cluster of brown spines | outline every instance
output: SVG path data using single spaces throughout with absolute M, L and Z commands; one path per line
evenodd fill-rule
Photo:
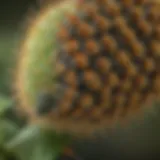
M 149 98 L 159 96 L 160 92 L 160 13 L 159 11 L 160 7 L 155 3 L 149 3 L 144 0 L 109 0 L 99 0 L 87 1 L 77 7 L 77 14 L 68 16 L 65 22 L 62 26 L 58 34 L 58 40 L 60 45 L 57 60 L 57 81 L 59 86 L 56 91 L 58 95 L 57 106 L 57 110 L 53 111 L 62 118 L 76 119 L 85 120 L 89 122 L 96 120 L 102 121 L 106 119 L 110 116 L 113 117 L 119 109 L 124 113 L 126 113 L 134 108 L 139 108 L 144 105 Z

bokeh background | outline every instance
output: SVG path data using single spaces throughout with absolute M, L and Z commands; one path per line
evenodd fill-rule
M 0 94 L 10 95 L 11 91 L 11 87 L 14 82 L 12 78 L 11 80 L 12 75 L 11 74 L 15 73 L 14 67 L 16 58 L 17 57 L 16 55 L 18 51 L 18 45 L 20 42 L 21 33 L 25 30 L 26 24 L 27 14 L 32 11 L 36 10 L 36 9 L 39 5 L 38 6 L 38 1 L 32 0 L 2 0 L 0 6 Z

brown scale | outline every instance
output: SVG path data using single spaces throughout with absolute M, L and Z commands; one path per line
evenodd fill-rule
M 147 86 L 148 82 L 146 76 L 142 75 L 137 75 L 135 79 L 135 85 L 134 83 L 135 88 L 139 89 L 137 90 L 142 90 L 143 89 Z
M 126 30 L 127 26 L 127 24 L 125 23 L 127 23 L 125 19 L 121 16 L 117 16 L 119 17 L 115 17 L 114 21 L 113 19 L 113 24 L 115 27 L 117 29 L 121 32 Z
M 156 37 L 156 39 L 160 41 L 160 24 L 158 25 L 156 25 L 153 32 L 155 37 Z
M 159 23 L 160 19 L 160 12 L 159 11 L 160 3 L 156 3 L 152 5 L 155 5 L 151 8 L 150 9 L 148 12 L 147 17 L 148 21 L 149 19 L 151 23 L 152 21 L 153 25 L 155 23 Z
M 100 78 L 96 72 L 92 71 L 88 70 L 90 71 L 85 71 L 84 76 L 84 82 L 88 88 L 92 89 L 93 90 L 100 90 L 102 86 L 102 82 L 101 82 Z
M 77 68 L 82 69 L 86 68 L 89 64 L 88 58 L 86 54 L 80 53 L 76 53 L 75 57 L 74 58 L 75 63 Z
M 65 28 L 61 28 L 61 29 L 58 33 L 57 35 L 59 36 L 57 36 L 60 41 L 65 41 L 69 39 L 69 34 L 66 28 L 64 27 Z
M 80 23 L 77 27 L 77 31 L 79 36 L 83 38 L 87 38 L 91 37 L 94 33 L 94 28 L 93 27 L 86 23 L 82 23 L 84 22 Z
M 85 93 L 81 96 L 79 103 L 79 104 L 82 108 L 87 110 L 87 109 L 91 108 L 94 103 L 93 96 L 92 95 L 88 93 L 89 94 Z
M 131 17 L 134 22 L 136 22 L 140 20 L 143 16 L 143 9 L 140 7 L 135 7 L 137 8 L 132 8 L 131 13 L 132 16 Z
M 132 63 L 128 65 L 126 69 L 126 75 L 131 78 L 132 78 L 133 76 L 134 78 L 137 73 L 138 72 L 135 66 L 134 66 Z
M 120 65 L 125 66 L 123 67 L 128 67 L 130 63 L 131 63 L 128 55 L 130 54 L 124 51 L 118 51 L 116 55 L 117 58 L 116 58 Z
M 122 79 L 120 85 L 120 90 L 122 90 L 122 91 L 127 93 L 131 90 L 132 86 L 132 80 L 131 82 L 130 78 L 124 78 L 126 79 Z
M 121 29 L 121 34 L 123 35 L 124 39 L 125 40 L 127 44 L 132 44 L 135 40 L 136 42 L 136 37 L 134 32 L 133 29 L 125 27 L 124 26 L 122 31 Z
M 64 97 L 62 102 L 61 100 L 58 105 L 59 105 L 59 110 L 58 110 L 60 115 L 65 116 L 72 110 L 72 105 L 71 107 L 72 101 L 68 100 L 65 98 Z
M 77 85 L 77 80 L 76 73 L 75 72 L 70 70 L 71 71 L 67 71 L 65 75 L 65 79 L 64 80 L 66 84 L 71 86 L 76 87 Z
M 144 68 L 147 73 L 149 73 L 153 72 L 156 68 L 155 63 L 153 59 L 154 58 L 149 58 L 149 57 L 145 59 L 144 60 Z
M 119 79 L 116 73 L 111 72 L 108 76 L 108 85 L 109 85 L 113 88 L 118 86 L 119 84 Z
M 116 51 L 117 47 L 116 41 L 110 36 L 103 36 L 102 41 L 103 47 L 104 45 L 105 50 L 110 52 L 113 53 Z
M 111 23 L 110 22 L 110 21 L 105 18 L 106 17 L 100 16 L 99 15 L 95 17 L 95 19 L 96 25 L 101 32 L 107 31 L 109 28 Z
M 126 112 L 126 116 L 131 111 L 142 107 L 146 101 L 155 95 L 160 95 L 160 37 L 160 29 L 159 25 L 160 15 L 156 5 L 149 4 L 144 0 L 123 0 L 110 2 L 106 0 L 99 0 L 89 1 L 85 0 L 81 5 L 77 7 L 77 13 L 74 15 L 68 15 L 66 26 L 64 23 L 58 34 L 58 40 L 60 44 L 60 55 L 57 60 L 57 71 L 60 81 L 60 85 L 65 86 L 64 93 L 58 102 L 58 108 L 63 120 L 63 115 L 67 117 L 71 120 L 75 119 L 84 120 L 88 123 L 92 123 L 92 120 L 96 120 L 104 122 L 115 115 L 122 115 L 117 112 Z
M 147 1 L 145 0 L 134 0 L 134 3 L 137 5 L 142 5 Z
M 85 15 L 85 19 L 86 18 L 92 19 L 96 17 L 98 11 L 97 6 L 97 5 L 90 3 L 92 4 L 87 4 L 83 3 L 80 7 L 80 8 Z
M 76 96 L 76 89 L 74 88 L 70 88 L 66 90 L 64 94 L 64 97 L 68 100 L 73 101 L 74 99 L 75 94 Z
M 152 40 L 150 45 L 151 49 L 151 54 L 156 58 L 160 58 L 160 41 L 154 40 Z
M 64 50 L 69 54 L 74 54 L 79 48 L 78 42 L 75 40 L 71 40 L 69 41 L 68 41 L 64 47 Z
M 140 42 L 136 41 L 132 42 L 131 41 L 130 45 L 132 52 L 135 57 L 142 58 L 145 56 L 145 48 Z
M 137 22 L 137 26 L 141 34 L 144 34 L 142 35 L 146 37 L 151 35 L 152 33 L 152 29 L 151 25 L 145 20 L 141 19 Z
M 76 17 L 78 16 L 72 15 L 68 15 L 68 21 L 70 24 L 70 25 L 74 26 L 74 27 L 79 25 L 80 24 L 81 24 L 80 18 Z
M 96 60 L 96 65 L 99 72 L 104 74 L 108 73 L 111 67 L 111 62 L 109 61 L 110 60 L 104 57 L 101 57 Z
M 95 55 L 99 54 L 100 46 L 96 43 L 97 42 L 91 39 L 89 40 L 87 40 L 85 45 L 87 53 L 91 55 Z
M 120 8 L 116 3 L 111 2 L 113 3 L 109 3 L 106 7 L 106 13 L 110 14 L 109 15 L 114 17 L 120 15 L 120 11 L 121 13 Z

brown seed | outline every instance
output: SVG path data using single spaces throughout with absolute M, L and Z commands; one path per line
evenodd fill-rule
M 121 16 L 117 16 L 119 17 L 116 17 L 113 23 L 114 23 L 114 25 L 116 28 L 117 29 L 120 31 L 125 30 L 127 28 L 127 24 L 125 19 Z
M 94 34 L 94 30 L 89 24 L 82 22 L 78 25 L 80 26 L 77 26 L 77 30 L 79 35 L 80 36 L 84 38 L 88 38 L 92 36 Z
M 74 58 L 75 62 L 77 68 L 81 69 L 85 69 L 89 64 L 87 55 L 83 54 L 85 53 L 78 52 L 78 54 L 77 52 Z
M 138 58 L 143 58 L 145 55 L 145 48 L 140 42 L 136 41 L 132 42 L 134 43 L 130 43 L 130 44 L 132 51 L 133 55 Z
M 121 0 L 121 2 L 125 8 L 128 8 L 133 6 L 133 0 Z
M 146 76 L 142 75 L 138 75 L 135 80 L 135 85 L 134 85 L 137 89 L 141 89 L 140 90 L 145 88 L 148 84 L 148 82 Z
M 85 71 L 84 74 L 84 81 L 88 88 L 89 86 L 90 89 L 97 90 L 101 89 L 102 85 L 101 81 L 97 73 L 93 71 L 92 71 L 88 70 L 90 71 Z
M 149 91 L 151 92 L 147 92 L 142 95 L 143 104 L 146 105 L 152 106 L 154 101 L 155 101 L 155 98 L 156 96 L 153 92 Z
M 98 10 L 97 12 L 97 6 L 91 3 L 89 4 L 85 4 L 87 5 L 83 6 L 83 11 L 86 15 L 88 17 L 93 19 L 97 14 Z
M 150 48 L 151 46 L 151 54 L 156 58 L 160 58 L 160 42 L 155 40 L 152 40 L 151 44 Z
M 129 77 L 133 77 L 138 73 L 136 68 L 133 64 L 129 64 L 127 67 L 126 69 L 125 67 L 126 71 L 126 75 Z
M 84 94 L 83 94 L 80 99 L 80 106 L 85 109 L 87 109 L 91 107 L 92 107 L 92 106 L 94 102 L 93 103 L 93 98 L 91 94 L 86 94 L 88 93 Z
M 102 31 L 107 31 L 109 29 L 110 25 L 109 19 L 108 21 L 107 18 L 106 18 L 102 16 L 97 15 L 95 18 L 95 21 L 97 26 L 100 32 L 101 31 L 104 32 Z
M 106 108 L 108 108 L 110 105 L 112 100 L 111 99 L 111 88 L 107 87 L 105 87 L 102 89 L 101 96 L 101 104 L 100 102 L 101 107 Z
M 132 86 L 132 82 L 131 79 L 127 78 L 121 81 L 120 89 L 124 92 L 128 92 L 131 88 Z
M 101 57 L 97 59 L 96 64 L 99 71 L 104 74 L 108 73 L 108 71 L 109 71 L 111 67 L 111 63 L 108 59 L 104 57 Z
M 115 40 L 110 36 L 105 36 L 107 35 L 103 36 L 102 40 L 103 46 L 105 50 L 113 53 L 115 52 L 117 48 L 117 44 Z
M 96 43 L 97 42 L 91 39 L 87 41 L 86 44 L 86 48 L 87 52 L 91 55 L 97 55 L 100 49 L 99 45 Z
M 67 54 L 71 55 L 75 53 L 79 48 L 78 42 L 75 40 L 72 40 L 68 41 L 65 45 L 64 49 L 66 50 L 64 51 L 68 53 Z
M 133 91 L 129 99 L 129 106 L 132 108 L 137 108 L 138 104 L 139 105 L 141 98 L 141 94 L 138 92 L 134 91 L 134 93 Z
M 129 67 L 127 66 L 131 64 L 129 63 L 131 63 L 128 55 L 130 54 L 125 51 L 118 51 L 117 55 L 116 53 L 117 60 L 122 66 Z
M 154 23 L 159 23 L 160 17 L 159 6 L 160 8 L 159 4 L 156 3 L 156 4 L 152 6 L 152 7 L 148 12 L 147 19 L 149 20 L 153 23 L 156 22 Z
M 74 98 L 76 94 L 76 92 L 75 88 L 69 88 L 65 91 L 64 96 L 64 98 L 70 101 L 72 101 Z
M 106 5 L 107 4 L 107 0 L 96 0 L 96 2 L 100 5 L 104 5 L 105 4 Z
M 155 64 L 154 60 L 150 58 L 146 58 L 144 61 L 144 67 L 145 71 L 149 72 L 153 72 L 155 69 Z
M 119 85 L 119 79 L 116 73 L 111 72 L 108 77 L 108 85 L 111 87 L 115 87 Z
M 125 105 L 126 99 L 125 95 L 122 94 L 124 93 L 121 93 L 117 95 L 114 97 L 114 102 L 117 108 L 118 107 L 123 107 Z
M 160 23 L 158 26 L 157 24 L 154 30 L 154 37 L 158 40 L 160 41 Z
M 132 29 L 128 27 L 125 27 L 121 29 L 121 33 L 123 36 L 127 44 L 128 43 L 129 44 L 135 41 L 136 41 L 136 36 L 134 35 L 136 35 L 133 29 Z
M 150 36 L 152 33 L 152 28 L 150 24 L 146 22 L 148 21 L 142 19 L 137 22 L 137 26 L 141 32 L 141 34 L 143 34 L 145 36 Z
M 73 71 L 67 71 L 66 74 L 65 79 L 64 79 L 66 83 L 70 85 L 71 86 L 75 87 L 76 86 L 78 81 L 77 82 L 77 77 L 75 72 Z
M 156 90 L 156 93 L 160 93 L 160 74 L 157 74 L 157 75 L 154 80 L 153 82 L 153 86 L 155 92 Z
M 68 20 L 71 25 L 72 26 L 76 26 L 80 24 L 80 20 L 78 16 L 77 18 L 77 16 L 72 14 L 73 15 L 68 15 Z
M 71 102 L 69 100 L 65 99 L 62 99 L 64 100 L 60 102 L 59 107 L 60 114 L 64 115 L 69 114 L 67 113 L 71 110 L 72 106 L 71 108 Z
M 120 14 L 120 9 L 118 4 L 111 2 L 113 3 L 108 3 L 108 5 L 106 7 L 106 12 L 111 16 L 119 16 Z
M 141 5 L 145 4 L 146 0 L 134 0 L 134 3 L 137 5 Z
M 63 29 L 62 27 L 58 33 L 58 39 L 62 40 L 60 41 L 65 41 L 69 39 L 69 34 L 66 28 L 64 26 Z
M 143 11 L 141 7 L 134 7 L 131 11 L 132 16 L 132 20 L 136 22 L 140 20 L 143 16 L 144 11 Z

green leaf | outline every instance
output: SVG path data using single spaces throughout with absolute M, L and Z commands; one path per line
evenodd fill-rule
M 11 106 L 12 102 L 12 100 L 10 98 L 0 95 L 0 116 L 3 115 L 6 110 Z
M 7 148 L 11 149 L 15 148 L 15 149 L 22 145 L 23 145 L 30 142 L 32 143 L 32 141 L 34 142 L 38 137 L 37 138 L 38 132 L 39 130 L 37 126 L 29 126 L 23 129 L 22 130 L 19 134 L 18 134 L 7 144 Z
M 63 149 L 69 142 L 69 138 L 66 136 L 62 135 L 58 135 L 54 132 L 46 129 L 43 129 L 38 126 L 29 126 L 25 128 L 15 137 L 15 138 L 6 145 L 7 148 L 12 151 L 18 156 L 20 160 L 56 160 L 56 159 L 59 154 Z
M 7 141 L 11 139 L 18 131 L 18 130 L 17 126 L 13 123 L 9 121 L 5 120 L 0 120 L 0 145 L 2 145 Z

